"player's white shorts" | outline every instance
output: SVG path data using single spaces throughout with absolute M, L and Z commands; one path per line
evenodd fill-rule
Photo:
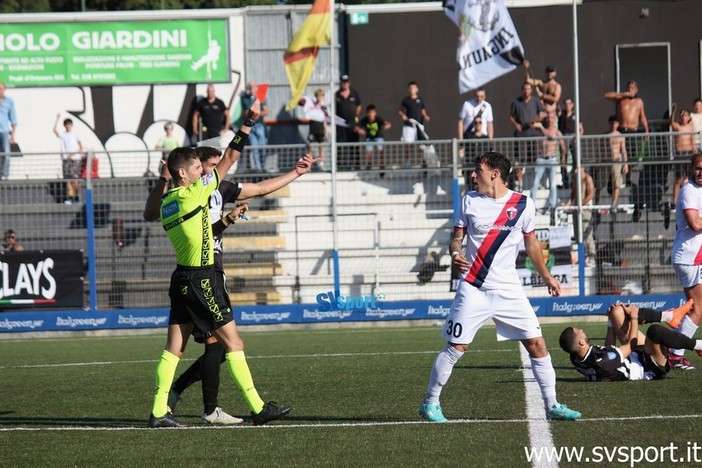
M 416 127 L 412 126 L 403 126 L 402 129 L 402 134 L 401 141 L 408 142 L 412 142 L 417 141 L 417 131 Z
M 468 344 L 472 342 L 476 333 L 488 320 L 493 319 L 496 325 L 496 332 L 498 341 L 511 340 L 523 340 L 542 336 L 540 325 L 535 313 L 524 292 L 520 287 L 513 290 L 497 290 L 483 291 L 476 288 L 465 281 L 460 281 L 453 303 L 442 332 L 442 337 L 449 342 L 459 344 Z
M 673 264 L 673 267 L 681 285 L 684 288 L 690 288 L 702 283 L 702 266 L 696 265 L 691 265 Z

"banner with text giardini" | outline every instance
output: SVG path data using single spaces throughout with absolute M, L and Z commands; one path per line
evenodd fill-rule
M 5 24 L 0 30 L 0 82 L 16 86 L 111 85 L 177 83 L 225 82 L 230 80 L 228 31 L 226 18 L 205 20 L 109 22 L 91 23 L 59 23 Z

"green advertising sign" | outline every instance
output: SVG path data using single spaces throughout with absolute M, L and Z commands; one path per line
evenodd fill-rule
M 106 85 L 207 82 L 223 82 L 230 81 L 227 21 L 223 19 L 206 20 L 109 22 L 93 23 L 60 23 L 6 24 L 0 25 L 0 82 L 15 86 Z

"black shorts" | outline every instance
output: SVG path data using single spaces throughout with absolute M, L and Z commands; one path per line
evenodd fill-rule
M 666 366 L 662 366 L 655 362 L 649 354 L 643 351 L 634 351 L 637 355 L 639 361 L 642 365 L 645 372 L 653 375 L 653 380 L 657 380 L 665 378 L 669 370 L 669 368 L 666 361 Z M 667 349 L 664 348 L 664 352 L 667 356 Z
M 214 267 L 199 268 L 178 266 L 172 275 L 169 293 L 171 305 L 169 324 L 193 323 L 202 333 L 208 333 L 223 326 L 228 323 L 233 321 L 233 317 L 230 302 L 224 286 L 224 280 L 223 275 L 217 273 Z

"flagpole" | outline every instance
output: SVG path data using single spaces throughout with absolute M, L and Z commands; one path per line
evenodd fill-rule
M 330 0 L 330 26 L 331 30 L 330 41 L 330 91 L 329 95 L 331 100 L 330 105 L 330 136 L 331 180 L 332 198 L 331 202 L 333 231 L 333 245 L 332 254 L 333 268 L 334 290 L 337 295 L 340 290 L 340 281 L 338 239 L 337 198 L 337 155 L 336 112 L 335 86 L 337 73 L 336 66 L 337 31 L 336 24 L 336 6 L 334 0 Z
M 579 267 L 579 296 L 585 295 L 585 269 L 583 237 L 584 225 L 583 227 L 582 198 L 582 179 L 580 175 L 581 161 L 581 147 L 580 122 L 581 122 L 580 111 L 579 76 L 578 28 L 577 9 L 576 0 L 572 0 L 573 29 L 573 41 L 574 73 L 574 106 L 576 130 L 575 137 L 575 145 L 576 151 L 575 160 L 576 174 L 574 182 L 577 189 L 577 211 L 574 216 L 577 216 L 579 229 L 577 234 Z M 594 212 L 590 214 L 594 217 Z

